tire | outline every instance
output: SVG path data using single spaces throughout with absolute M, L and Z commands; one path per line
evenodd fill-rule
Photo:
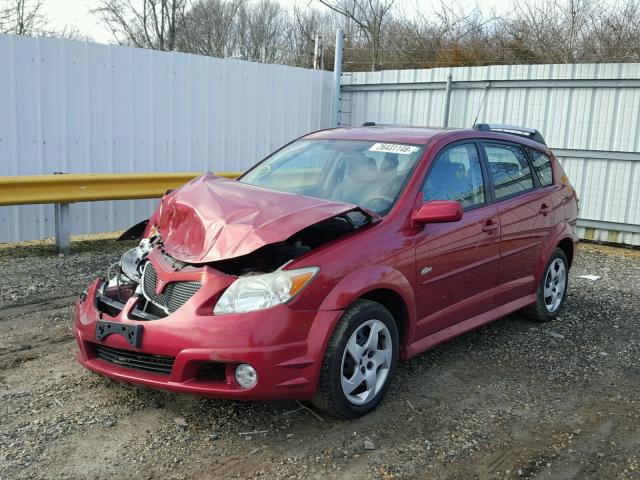
M 529 319 L 540 322 L 546 322 L 558 317 L 561 310 L 564 305 L 566 298 L 568 286 L 568 277 L 569 265 L 565 254 L 562 249 L 556 248 L 552 254 L 546 266 L 537 289 L 536 302 L 525 309 L 524 312 Z
M 399 350 L 399 338 L 397 326 L 391 313 L 381 304 L 368 300 L 357 300 L 345 312 L 335 329 L 329 342 L 322 362 L 318 389 L 313 404 L 335 416 L 345 418 L 354 418 L 367 414 L 377 407 L 387 392 L 397 365 Z

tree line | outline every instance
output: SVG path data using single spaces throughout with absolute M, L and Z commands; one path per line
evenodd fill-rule
M 38 36 L 55 37 L 73 39 L 81 39 L 85 38 L 75 29 L 69 26 L 59 30 L 52 28 L 49 21 L 43 13 L 43 7 L 46 0 L 0 0 L 0 33 L 29 36 Z
M 640 0 L 522 0 L 508 13 L 500 15 L 475 8 L 470 10 L 443 0 L 408 15 L 402 13 L 395 0 L 316 0 L 305 7 L 286 8 L 276 0 L 102 0 L 93 13 L 111 32 L 115 43 L 139 47 L 307 67 L 313 66 L 316 37 L 321 37 L 323 68 L 332 69 L 335 32 L 339 27 L 345 31 L 344 69 L 351 71 L 411 68 L 505 64 L 612 62 L 640 62 Z M 81 36 L 73 28 L 60 32 L 49 31 L 42 10 L 43 0 L 0 0 L 0 31 L 24 35 L 55 35 L 77 38 Z

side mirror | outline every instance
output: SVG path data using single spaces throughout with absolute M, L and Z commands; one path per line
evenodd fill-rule
M 424 204 L 416 211 L 412 214 L 412 223 L 415 225 L 421 225 L 429 223 L 440 223 L 455 222 L 461 220 L 463 213 L 463 209 L 461 203 L 451 200 L 433 200 Z

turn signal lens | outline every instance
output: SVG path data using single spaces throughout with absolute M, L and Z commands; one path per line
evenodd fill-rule
M 307 283 L 312 279 L 316 272 L 309 271 L 296 275 L 291 278 L 291 284 L 289 290 L 289 295 L 292 297 L 302 290 Z

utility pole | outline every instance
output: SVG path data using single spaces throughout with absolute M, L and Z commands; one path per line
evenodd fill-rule
M 313 62 L 313 69 L 316 70 L 320 69 L 320 64 L 321 48 L 321 36 L 316 34 L 315 39 L 314 53 Z
M 334 103 L 332 113 L 332 126 L 335 127 L 339 126 L 340 119 L 341 97 L 341 80 L 344 44 L 344 34 L 342 29 L 338 29 L 336 33 L 334 64 L 334 74 L 333 78 L 334 82 Z
M 449 117 L 450 107 L 452 88 L 452 76 L 450 73 L 447 78 L 445 90 L 445 94 L 443 114 L 443 119 L 442 123 L 444 128 L 447 128 L 449 125 Z

